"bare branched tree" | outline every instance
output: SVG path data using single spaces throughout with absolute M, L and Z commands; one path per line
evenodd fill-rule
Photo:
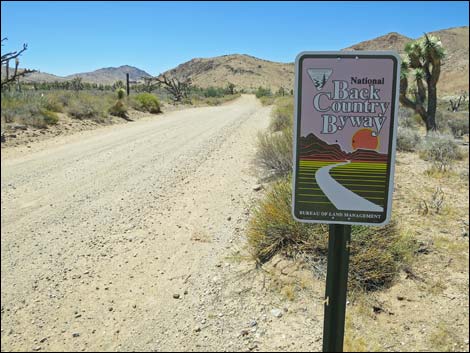
M 5 75 L 1 79 L 1 87 L 2 89 L 11 83 L 19 82 L 19 78 L 24 76 L 30 73 L 36 72 L 36 70 L 23 69 L 22 71 L 18 71 L 19 65 L 19 57 L 23 52 L 27 50 L 27 44 L 23 44 L 23 48 L 20 50 L 6 53 L 1 55 L 1 67 L 5 66 Z M 15 60 L 15 65 L 14 70 L 12 75 L 10 75 L 10 60 Z M 1 39 L 2 46 L 4 45 L 3 43 L 7 41 L 7 37 Z
M 154 78 L 150 77 L 142 77 L 143 81 L 144 81 L 142 90 L 145 92 L 150 93 L 154 90 L 155 86 L 156 86 L 154 82 L 153 83 Z
M 163 74 L 152 79 L 157 83 L 158 86 L 162 86 L 167 92 L 171 94 L 172 97 L 175 102 L 181 102 L 183 98 L 187 98 L 190 87 L 192 83 L 191 78 L 188 78 L 182 81 L 174 77 L 170 78 Z

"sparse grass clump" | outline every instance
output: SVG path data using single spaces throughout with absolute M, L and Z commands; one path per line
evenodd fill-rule
M 268 261 L 275 255 L 280 252 L 291 253 L 311 250 L 326 256 L 327 244 L 327 237 L 323 236 L 327 230 L 327 226 L 323 225 L 309 225 L 295 221 L 292 216 L 291 211 L 291 185 L 290 180 L 284 179 L 282 181 L 276 182 L 266 196 L 259 204 L 251 218 L 248 233 L 248 241 L 253 256 L 258 263 L 262 264 Z
M 263 96 L 259 98 L 260 101 L 263 106 L 266 106 L 274 104 L 276 97 L 272 96 Z
M 418 149 L 422 139 L 418 132 L 412 128 L 408 128 L 399 126 L 397 134 L 397 150 L 402 151 L 409 152 L 413 152 Z
M 276 99 L 276 105 L 272 112 L 272 117 L 269 128 L 271 131 L 275 132 L 290 128 L 293 126 L 294 102 L 292 97 L 281 97 Z
M 468 112 L 467 112 L 465 117 L 465 114 L 456 115 L 454 119 L 448 121 L 448 125 L 451 132 L 454 137 L 459 138 L 463 136 L 464 135 L 468 135 L 469 133 L 469 119 Z
M 195 105 L 196 106 L 218 106 L 222 104 L 226 103 L 240 97 L 241 95 L 240 93 L 236 93 L 234 94 L 229 94 L 219 97 L 207 97 L 195 96 L 191 98 L 191 104 Z
M 258 141 L 256 157 L 259 164 L 269 173 L 278 176 L 286 176 L 292 169 L 292 129 L 291 128 L 273 133 L 258 133 Z
M 443 134 L 452 134 L 456 138 L 460 138 L 464 135 L 469 133 L 469 116 L 468 112 L 450 112 L 445 110 L 443 111 L 438 111 L 436 115 L 436 119 L 438 126 L 438 131 Z
M 96 96 L 89 93 L 84 92 L 80 92 L 74 94 L 72 98 L 69 102 L 66 110 L 69 115 L 74 118 L 82 120 L 86 119 L 93 120 L 99 122 L 103 122 L 107 119 L 107 114 L 106 114 L 108 102 L 101 97 Z
M 419 149 L 420 158 L 429 161 L 433 164 L 433 167 L 440 171 L 446 171 L 450 169 L 454 161 L 462 159 L 462 152 L 452 136 L 437 134 L 429 134 L 422 142 Z
M 328 249 L 328 226 L 322 224 L 312 225 L 298 222 L 294 220 L 291 214 L 291 184 L 290 180 L 285 179 L 274 184 L 272 188 L 258 206 L 250 221 L 248 232 L 248 242 L 253 256 L 260 265 L 268 261 L 278 253 L 293 257 L 297 254 L 307 253 L 319 258 L 326 258 Z M 409 265 L 415 253 L 416 244 L 411 236 L 400 232 L 395 221 L 383 227 L 352 226 L 350 261 L 350 277 L 349 284 L 352 289 L 370 291 L 389 286 L 402 268 Z
M 418 122 L 414 116 L 415 115 L 410 109 L 400 106 L 399 105 L 398 114 L 398 125 L 399 127 L 408 128 L 415 128 L 418 126 Z

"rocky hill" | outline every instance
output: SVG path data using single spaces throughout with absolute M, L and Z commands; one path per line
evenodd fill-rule
M 394 50 L 402 54 L 404 53 L 404 48 L 407 43 L 413 40 L 413 39 L 400 34 L 396 32 L 392 32 L 370 40 L 364 41 L 359 43 L 343 49 L 347 51 L 352 50 Z
M 469 90 L 469 27 L 465 26 L 430 32 L 430 34 L 438 36 L 441 40 L 443 46 L 446 50 L 447 54 L 443 62 L 441 74 L 438 84 L 438 89 L 439 95 L 450 95 Z M 402 54 L 404 53 L 404 48 L 405 44 L 413 39 L 394 32 L 382 36 L 370 40 L 359 43 L 344 49 L 345 50 L 395 50 Z
M 287 90 L 292 90 L 294 83 L 294 67 L 292 63 L 281 63 L 264 60 L 252 56 L 241 54 L 233 54 L 210 58 L 196 58 L 184 63 L 164 73 L 183 79 L 190 77 L 195 85 L 205 88 L 212 86 L 224 87 L 230 82 L 236 85 L 236 89 L 241 89 L 252 90 L 261 86 L 270 88 L 276 92 L 281 86 Z
M 203 87 L 215 86 L 224 87 L 230 82 L 235 84 L 238 89 L 252 90 L 260 86 L 268 87 L 275 91 L 282 87 L 290 91 L 294 84 L 294 64 L 273 62 L 247 55 L 235 54 L 209 58 L 195 58 L 164 73 L 181 78 L 191 77 L 194 84 Z M 459 93 L 464 90 L 468 92 L 469 82 L 468 78 L 469 68 L 468 60 L 469 56 L 469 26 L 436 31 L 431 33 L 440 37 L 443 44 L 447 51 L 447 56 L 443 64 L 441 77 L 438 86 L 440 95 L 446 95 Z M 396 32 L 392 32 L 376 38 L 355 44 L 342 50 L 395 50 L 403 55 L 405 45 L 413 39 Z

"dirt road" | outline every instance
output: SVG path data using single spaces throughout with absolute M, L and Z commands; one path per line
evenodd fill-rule
M 125 125 L 104 128 L 61 142 L 51 141 L 28 152 L 2 151 L 1 283 L 2 315 L 2 351 L 21 350 L 241 350 L 261 348 L 295 347 L 296 342 L 285 337 L 286 325 L 295 333 L 295 322 L 281 321 L 270 314 L 273 302 L 263 303 L 253 295 L 243 295 L 256 290 L 243 274 L 244 265 L 229 259 L 243 243 L 243 234 L 253 201 L 260 193 L 253 190 L 258 180 L 252 164 L 257 132 L 268 125 L 270 108 L 262 107 L 253 96 L 245 96 L 225 106 L 183 110 Z M 304 342 L 309 348 L 316 337 L 307 325 L 312 342 Z M 320 324 L 309 319 L 319 329 Z

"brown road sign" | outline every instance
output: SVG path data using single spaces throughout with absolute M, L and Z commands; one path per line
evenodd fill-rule
M 345 224 L 382 225 L 388 223 L 390 218 L 393 186 L 399 88 L 400 58 L 396 52 L 380 52 L 350 51 L 346 52 L 302 52 L 296 59 L 294 166 L 293 191 L 293 214 L 295 219 L 302 222 Z

